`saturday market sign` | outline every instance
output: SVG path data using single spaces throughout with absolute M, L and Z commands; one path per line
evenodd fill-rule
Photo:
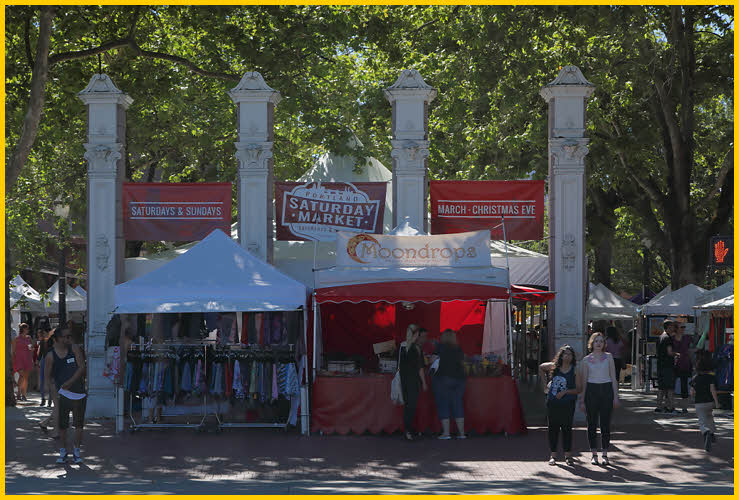
M 490 231 L 479 231 L 444 235 L 422 236 L 402 236 L 341 232 L 337 232 L 336 262 L 337 266 L 359 267 L 420 267 L 435 266 L 458 267 L 487 267 L 491 265 L 490 248 Z
M 306 183 L 284 182 L 275 182 L 275 197 L 277 221 L 276 228 L 276 240 L 335 241 L 337 231 L 345 231 L 382 234 L 387 184 L 380 182 L 310 182 Z

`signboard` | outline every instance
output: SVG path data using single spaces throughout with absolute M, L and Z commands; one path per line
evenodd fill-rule
M 491 266 L 489 231 L 477 231 L 450 235 L 428 236 L 405 236 L 362 234 L 343 232 L 337 232 L 336 266 L 363 267 L 426 267 L 430 266 L 471 267 Z
M 710 264 L 716 268 L 728 267 L 733 266 L 733 237 L 729 236 L 712 236 L 710 244 Z
M 276 240 L 335 241 L 337 231 L 345 231 L 382 234 L 387 183 L 382 182 L 324 182 L 297 183 L 293 182 L 275 182 L 276 223 Z
M 445 234 L 484 229 L 490 230 L 492 239 L 504 239 L 502 222 L 505 221 L 505 237 L 509 240 L 534 240 L 543 238 L 544 204 L 544 180 L 528 180 L 524 181 L 430 181 L 431 215 L 431 234 Z
M 124 183 L 122 189 L 123 211 L 123 232 L 125 240 L 193 241 L 202 239 L 215 229 L 220 229 L 230 236 L 232 183 Z

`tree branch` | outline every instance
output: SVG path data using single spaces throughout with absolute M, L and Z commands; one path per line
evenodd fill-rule
M 733 163 L 734 147 L 732 146 L 725 156 L 720 170 L 717 176 L 713 187 L 710 192 L 697 203 L 697 206 L 700 207 L 711 201 L 716 194 L 724 187 L 724 183 L 728 174 L 733 168 Z
M 74 51 L 56 54 L 49 57 L 49 67 L 59 63 L 88 57 L 107 52 L 114 49 L 128 46 L 131 44 L 132 40 L 128 38 L 124 39 L 120 39 L 107 42 L 97 47 L 78 51 Z
M 30 13 L 26 19 L 25 28 L 25 43 L 26 55 L 28 63 L 30 68 L 33 69 L 34 63 L 31 50 L 30 34 L 31 22 L 32 15 Z
M 130 40 L 130 45 L 136 52 L 140 56 L 156 59 L 165 60 L 183 65 L 195 73 L 207 77 L 224 79 L 239 82 L 242 76 L 219 72 L 213 72 L 202 69 L 189 60 L 182 57 L 160 52 L 152 51 L 148 51 L 141 48 L 134 40 Z
M 55 7 L 45 6 L 41 8 L 37 46 L 37 53 L 33 69 L 28 109 L 24 119 L 20 138 L 9 163 L 6 167 L 6 179 L 5 190 L 6 194 L 14 185 L 29 155 L 37 135 L 41 114 L 45 99 L 45 87 L 48 77 L 49 63 L 48 59 L 52 26 L 52 22 L 56 12 Z

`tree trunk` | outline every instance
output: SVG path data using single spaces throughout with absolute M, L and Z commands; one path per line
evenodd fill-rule
M 6 194 L 12 189 L 28 157 L 37 136 L 41 115 L 45 99 L 45 87 L 48 77 L 48 61 L 52 23 L 55 13 L 55 7 L 46 6 L 41 8 L 36 58 L 34 64 L 28 110 L 24 119 L 21 136 L 8 165 L 6 165 L 6 179 L 5 190 Z
M 6 243 L 5 248 L 6 262 L 5 273 L 6 271 L 5 301 L 6 307 L 6 351 L 5 355 L 6 371 L 6 406 L 16 406 L 16 402 L 13 384 L 13 377 L 11 351 L 11 347 L 12 337 L 10 304 L 9 301 L 10 297 L 8 284 L 12 278 L 11 274 L 12 266 L 8 242 L 7 223 L 6 224 Z

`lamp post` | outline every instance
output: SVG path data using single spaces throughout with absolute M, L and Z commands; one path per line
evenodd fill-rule
M 62 329 L 66 323 L 66 261 L 65 256 L 64 233 L 65 228 L 60 225 L 59 236 L 59 245 L 60 249 L 59 264 L 58 296 L 59 300 L 58 306 L 59 326 Z M 56 200 L 54 206 L 54 210 L 55 214 L 66 222 L 69 214 L 70 207 L 61 200 Z

